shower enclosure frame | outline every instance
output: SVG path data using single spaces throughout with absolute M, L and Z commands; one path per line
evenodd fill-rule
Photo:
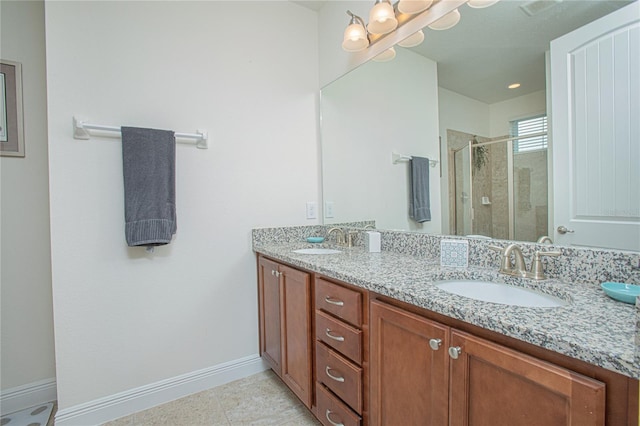
M 513 240 L 515 237 L 515 215 L 514 178 L 513 171 L 514 161 L 513 142 L 522 139 L 528 139 L 543 136 L 547 136 L 549 132 L 538 132 L 538 133 L 506 137 L 479 143 L 474 143 L 471 139 L 466 146 L 456 149 L 449 149 L 449 180 L 454 183 L 451 187 L 454 194 L 454 204 L 450 210 L 452 213 L 450 217 L 450 227 L 454 230 L 453 234 L 457 235 L 458 227 L 458 222 L 456 213 L 458 208 L 458 200 L 455 195 L 458 182 L 455 178 L 456 166 L 456 160 L 455 155 L 460 151 L 468 150 L 469 156 L 469 192 L 468 197 L 470 205 L 469 209 L 470 219 L 470 231 L 467 235 L 474 233 L 474 223 L 475 209 L 473 195 L 473 148 L 477 148 L 507 142 L 507 170 L 510 171 L 507 175 L 508 215 L 508 239 Z

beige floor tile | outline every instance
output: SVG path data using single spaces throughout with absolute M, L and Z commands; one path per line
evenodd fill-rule
M 124 417 L 102 424 L 102 426 L 132 426 L 134 425 L 133 421 L 135 416 L 135 414 Z
M 308 411 L 292 392 L 270 371 L 258 374 L 245 379 L 221 386 L 212 390 L 217 396 L 231 425 L 272 425 L 289 424 L 302 418 Z
M 320 424 L 293 393 L 288 389 L 272 371 L 264 372 L 171 402 L 106 423 L 102 426 L 158 426 L 162 425 L 181 426 L 242 426 L 259 425 L 316 426 Z
M 209 392 L 211 391 L 205 391 L 164 404 L 158 407 L 140 412 L 135 414 L 134 425 L 139 426 L 165 425 L 180 426 L 221 425 L 229 425 L 227 419 L 216 397 Z

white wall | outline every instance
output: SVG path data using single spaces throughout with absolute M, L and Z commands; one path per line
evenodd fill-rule
M 258 353 L 255 257 L 250 248 L 251 227 L 318 223 L 305 220 L 305 201 L 318 199 L 317 114 L 318 73 L 316 13 L 291 3 L 279 1 L 217 2 L 46 2 L 53 282 L 59 405 L 62 410 L 115 393 Z M 202 150 L 180 143 L 177 148 L 177 201 L 178 231 L 173 242 L 148 255 L 143 248 L 127 248 L 124 238 L 122 165 L 120 139 L 103 137 L 85 141 L 72 139 L 71 116 L 78 115 L 100 124 L 146 126 L 192 132 L 201 127 L 210 131 L 210 149 Z
M 334 203 L 334 218 L 327 218 L 326 223 L 374 219 L 379 228 L 412 230 L 440 233 L 440 177 L 438 168 L 430 168 L 431 221 L 419 224 L 409 218 L 409 163 L 392 164 L 392 152 L 438 160 L 438 116 L 436 63 L 405 49 L 397 48 L 397 56 L 393 61 L 382 63 L 371 61 L 322 89 L 322 136 L 324 201 Z
M 1 280 L 1 378 L 4 413 L 13 408 L 24 408 L 10 405 L 4 398 L 13 388 L 28 389 L 33 384 L 48 381 L 55 390 L 55 373 L 51 282 L 46 114 L 45 40 L 44 35 L 44 4 L 40 1 L 1 1 L 0 6 L 0 57 L 22 63 L 24 115 L 25 158 L 0 157 L 1 225 Z

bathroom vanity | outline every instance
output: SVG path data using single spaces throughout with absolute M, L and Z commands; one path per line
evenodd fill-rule
M 498 275 L 495 267 L 442 268 L 436 256 L 422 256 L 400 250 L 368 253 L 362 247 L 338 248 L 342 252 L 329 254 L 305 254 L 292 251 L 308 246 L 301 237 L 254 237 L 254 249 L 258 256 L 258 274 L 261 356 L 324 425 L 461 425 L 470 423 L 484 425 L 638 425 L 638 378 L 637 313 L 635 307 L 610 300 L 595 285 L 576 282 L 570 285 L 554 279 L 537 282 Z M 498 281 L 555 295 L 568 302 L 564 307 L 534 308 L 482 302 L 442 291 L 432 283 L 451 278 Z

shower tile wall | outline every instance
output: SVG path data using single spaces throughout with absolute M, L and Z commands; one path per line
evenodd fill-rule
M 515 154 L 514 157 L 515 235 L 514 239 L 528 241 L 534 241 L 548 233 L 548 209 L 547 150 Z
M 498 143 L 489 147 L 490 157 L 491 161 L 489 171 L 489 179 L 491 182 L 491 187 L 489 190 L 491 202 L 491 206 L 481 206 L 484 207 L 491 207 L 492 211 L 492 215 L 490 225 L 490 236 L 501 239 L 509 239 L 509 207 L 508 176 L 507 143 Z

